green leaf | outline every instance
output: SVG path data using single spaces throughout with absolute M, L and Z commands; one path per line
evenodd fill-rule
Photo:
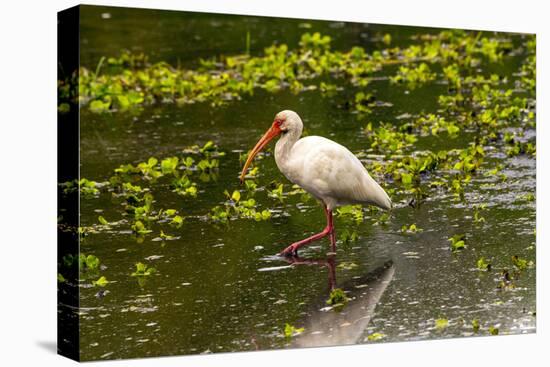
M 304 328 L 297 328 L 287 323 L 286 322 L 284 330 L 284 334 L 285 338 L 290 339 L 290 338 L 303 332 L 304 330 Z
M 477 333 L 479 331 L 480 327 L 480 325 L 479 320 L 475 319 L 473 320 L 472 321 L 472 325 L 473 331 Z
M 94 270 L 98 268 L 100 263 L 100 261 L 96 256 L 92 255 L 88 255 L 85 260 L 86 267 L 91 270 Z
M 240 202 L 239 201 L 241 197 L 241 195 L 239 191 L 234 191 L 231 197 L 232 200 L 236 202 Z
M 181 216 L 177 215 L 176 216 L 175 215 L 170 223 L 170 224 L 178 228 L 182 226 L 183 222 L 183 218 Z
M 152 275 L 156 270 L 155 268 L 147 266 L 147 265 L 140 262 L 139 262 L 135 264 L 136 268 L 136 271 L 131 274 L 131 276 L 138 276 L 136 277 L 148 276 Z
M 402 173 L 401 176 L 402 183 L 405 185 L 410 185 L 412 182 L 412 178 L 413 178 L 412 174 L 406 173 Z
M 94 281 L 92 281 L 93 286 L 98 286 L 102 287 L 106 286 L 109 282 L 106 278 L 105 276 L 101 276 L 98 280 Z
M 326 302 L 329 305 L 333 306 L 338 305 L 342 305 L 346 304 L 349 300 L 349 299 L 345 293 L 341 288 L 336 288 L 331 291 L 329 298 Z
M 103 216 L 99 216 L 98 219 L 99 223 L 103 225 L 108 225 L 109 223 Z
M 435 326 L 438 330 L 442 330 L 446 328 L 448 326 L 449 322 L 447 319 L 441 318 L 435 320 Z
M 163 159 L 161 162 L 161 170 L 163 174 L 167 174 L 174 173 L 176 170 L 179 162 L 179 158 L 177 157 L 171 157 L 169 158 Z
M 367 337 L 368 341 L 377 341 L 382 339 L 386 336 L 384 334 L 380 333 L 372 333 Z
M 491 268 L 491 264 L 486 261 L 484 257 L 482 257 L 477 260 L 476 265 L 478 269 L 478 270 L 485 271 L 489 271 Z
M 171 217 L 175 215 L 177 211 L 174 209 L 166 209 L 164 212 L 167 216 Z

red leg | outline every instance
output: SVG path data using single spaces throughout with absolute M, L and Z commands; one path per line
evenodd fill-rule
M 332 211 L 327 209 L 326 206 L 323 206 L 326 216 L 327 220 L 327 224 L 323 231 L 310 237 L 294 243 L 289 246 L 282 251 L 279 255 L 287 256 L 291 256 L 297 254 L 297 250 L 301 247 L 326 236 L 330 234 L 332 249 L 332 251 L 335 252 L 335 240 L 333 220 L 332 215 Z

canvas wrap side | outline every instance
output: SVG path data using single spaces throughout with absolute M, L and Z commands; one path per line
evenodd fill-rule
M 60 184 L 66 182 L 79 182 L 79 115 L 78 96 L 74 96 L 69 104 L 69 110 L 58 109 L 57 147 L 58 189 L 58 228 L 57 235 L 58 253 L 57 332 L 57 349 L 59 354 L 74 360 L 80 360 L 79 332 L 79 319 L 78 315 L 79 301 L 79 291 L 78 287 L 79 267 L 78 261 L 79 249 L 79 189 L 68 195 L 62 195 L 63 188 Z M 62 11 L 58 13 L 58 80 L 78 80 L 79 58 L 79 29 L 80 7 L 76 6 Z M 62 102 L 58 94 L 58 105 Z M 74 93 L 78 93 L 77 87 Z

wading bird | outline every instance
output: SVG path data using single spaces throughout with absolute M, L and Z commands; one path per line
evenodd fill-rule
M 287 179 L 303 188 L 320 202 L 323 206 L 326 217 L 327 224 L 322 232 L 292 244 L 283 250 L 279 255 L 290 256 L 296 255 L 298 248 L 329 235 L 331 242 L 332 253 L 336 251 L 336 242 L 332 212 L 336 207 L 351 204 L 368 204 L 377 206 L 390 211 L 392 203 L 387 194 L 369 174 L 358 158 L 342 145 L 328 139 L 317 136 L 308 136 L 300 139 L 303 128 L 302 120 L 297 113 L 286 109 L 276 115 L 272 125 L 257 143 L 250 153 L 244 166 L 240 178 L 242 184 L 248 168 L 254 158 L 273 138 L 280 136 L 275 147 L 275 159 L 277 166 Z

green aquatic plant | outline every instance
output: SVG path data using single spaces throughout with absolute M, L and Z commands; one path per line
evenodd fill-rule
M 435 328 L 438 330 L 442 330 L 447 328 L 449 324 L 449 323 L 448 319 L 442 318 L 438 318 L 440 319 L 436 319 L 434 323 L 435 323 Z
M 404 83 L 410 88 L 415 88 L 421 84 L 429 82 L 435 79 L 436 74 L 432 72 L 427 63 L 421 63 L 416 67 L 400 66 L 398 72 L 395 76 L 389 78 L 392 83 Z
M 404 132 L 397 131 L 397 127 L 388 123 L 381 123 L 379 127 L 375 129 L 372 128 L 372 123 L 369 123 L 364 130 L 371 141 L 371 148 L 375 150 L 386 154 L 389 153 L 401 152 L 404 148 L 412 146 L 417 140 L 417 139 L 414 135 Z
M 183 217 L 179 216 L 180 215 L 175 215 L 170 222 L 170 225 L 175 226 L 173 227 L 180 228 L 183 224 Z
M 415 127 L 420 129 L 422 134 L 426 135 L 429 134 L 436 136 L 443 132 L 447 133 L 450 138 L 455 138 L 460 131 L 460 128 L 456 123 L 447 121 L 444 117 L 438 115 L 432 114 L 427 114 L 426 116 L 422 116 L 418 118 L 415 124 Z
M 422 229 L 417 227 L 417 225 L 413 223 L 409 226 L 405 225 L 402 226 L 401 231 L 401 232 L 406 233 L 415 233 L 424 231 Z
M 187 175 L 183 175 L 174 179 L 171 184 L 171 187 L 174 192 L 182 196 L 196 197 L 198 192 L 196 185 L 196 183 L 192 182 Z
M 481 214 L 482 211 L 486 210 L 487 204 L 483 203 L 484 204 L 474 204 L 473 206 L 474 214 L 473 218 L 475 223 L 481 223 L 486 221 L 484 217 Z
M 295 336 L 296 336 L 304 332 L 305 329 L 303 327 L 301 328 L 297 328 L 294 326 L 287 323 L 286 322 L 283 332 L 284 337 L 288 340 Z
M 246 52 L 242 55 L 224 56 L 218 59 L 202 60 L 196 70 L 175 67 L 165 62 L 151 63 L 145 55 L 124 53 L 117 57 L 111 57 L 94 71 L 83 67 L 71 77 L 57 82 L 61 104 L 76 99 L 82 104 L 88 104 L 91 110 L 99 113 L 131 110 L 144 104 L 167 102 L 183 104 L 198 102 L 207 102 L 217 106 L 253 93 L 257 87 L 273 93 L 287 87 L 296 94 L 318 87 L 313 79 L 328 75 L 346 80 L 354 86 L 363 87 L 367 86 L 373 73 L 388 65 L 401 64 L 397 74 L 390 79 L 396 83 L 405 83 L 412 87 L 431 81 L 437 76 L 431 71 L 428 63 L 440 62 L 448 67 L 443 74 L 456 85 L 459 79 L 454 72 L 456 65 L 469 70 L 480 63 L 482 57 L 492 62 L 500 61 L 510 47 L 509 42 L 492 37 L 485 37 L 473 32 L 458 34 L 444 30 L 436 35 L 424 38 L 412 38 L 417 43 L 404 48 L 395 47 L 368 53 L 361 47 L 354 47 L 346 52 L 331 50 L 331 37 L 317 33 L 303 33 L 297 49 L 291 49 L 285 44 L 275 44 L 265 48 L 262 55 L 252 56 Z M 356 104 L 357 111 L 369 112 L 371 108 L 361 102 Z M 391 35 L 382 36 L 383 44 L 390 46 Z M 525 67 L 527 75 L 533 69 L 528 62 Z M 140 62 L 130 63 L 130 59 L 139 59 Z M 75 86 L 78 77 L 79 91 Z M 327 90 L 325 82 L 323 90 Z
M 367 338 L 368 341 L 377 341 L 382 339 L 386 337 L 387 336 L 381 333 L 373 333 L 367 336 Z
M 93 271 L 98 270 L 100 265 L 100 261 L 99 258 L 94 255 L 87 255 L 83 253 L 82 252 L 79 256 L 79 266 L 82 272 L 83 271 Z
M 138 235 L 142 235 L 153 232 L 151 231 L 153 230 L 148 229 L 142 221 L 138 220 L 131 226 L 131 227 L 134 233 Z
M 516 255 L 514 255 L 510 258 L 512 259 L 512 263 L 515 269 L 522 271 L 530 267 L 534 266 L 534 263 L 532 262 L 527 261 L 527 260 Z
M 353 220 L 357 224 L 361 224 L 364 220 L 364 216 L 363 211 L 361 205 L 348 205 L 344 206 L 336 208 L 336 215 L 346 220 Z
M 349 301 L 349 299 L 344 291 L 340 288 L 336 288 L 331 291 L 328 299 L 325 304 L 335 307 L 333 308 L 337 308 L 345 306 Z
M 98 216 L 98 220 L 100 224 L 104 226 L 108 226 L 109 224 L 109 222 L 102 216 Z
M 178 166 L 179 161 L 179 157 L 168 157 L 170 158 L 166 158 L 161 161 L 161 171 L 164 175 L 171 174 L 175 174 Z
M 241 193 L 236 190 L 230 194 L 226 189 L 225 194 L 227 200 L 222 206 L 218 205 L 210 210 L 212 211 L 208 214 L 208 218 L 213 221 L 225 223 L 230 219 L 235 219 L 239 218 L 248 219 L 253 219 L 257 221 L 267 220 L 271 218 L 271 213 L 268 209 L 261 210 L 257 209 L 257 202 L 252 198 L 245 200 L 241 200 Z
M 161 230 L 159 236 L 152 239 L 152 241 L 170 241 L 175 240 L 181 238 L 178 236 L 174 236 L 166 234 L 161 228 Z
M 84 198 L 90 198 L 99 196 L 100 191 L 99 189 L 102 185 L 95 181 L 89 180 L 85 178 L 81 178 L 80 180 L 67 181 L 59 184 L 59 186 L 63 189 L 63 193 L 67 194 L 79 191 Z
M 451 242 L 451 250 L 454 252 L 461 250 L 462 250 L 466 247 L 465 244 L 465 235 L 463 234 L 457 234 L 447 240 Z
M 477 260 L 476 265 L 477 269 L 481 271 L 490 271 L 492 267 L 491 263 L 487 261 L 484 257 L 481 257 Z
M 274 189 L 268 191 L 268 196 L 280 200 L 282 203 L 285 197 L 283 191 L 284 185 L 282 184 L 275 184 L 275 188 L 272 188 Z
M 478 319 L 473 319 L 471 325 L 472 323 L 472 328 L 475 333 L 477 333 L 480 329 L 480 323 Z
M 99 279 L 92 281 L 92 285 L 94 286 L 105 287 L 109 282 L 105 276 L 101 276 Z
M 359 238 L 358 232 L 355 230 L 351 230 L 347 228 L 343 229 L 340 233 L 339 231 L 338 238 L 344 243 L 351 243 L 356 242 Z
M 140 262 L 139 262 L 135 264 L 136 270 L 130 275 L 133 276 L 138 277 L 149 276 L 155 273 L 156 269 Z

